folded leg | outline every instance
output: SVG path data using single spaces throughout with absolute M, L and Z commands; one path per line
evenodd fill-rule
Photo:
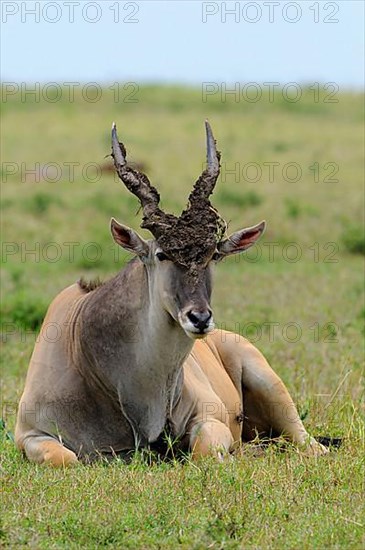
M 239 376 L 241 380 L 244 417 L 243 424 L 243 440 L 249 441 L 258 436 L 263 437 L 270 437 L 283 435 L 300 448 L 305 454 L 314 455 L 325 453 L 329 451 L 308 434 L 300 418 L 295 405 L 289 393 L 281 379 L 272 369 L 262 354 L 251 343 L 235 334 L 226 332 L 221 340 L 216 343 L 219 353 L 226 369 L 237 384 Z
M 16 441 L 18 448 L 24 452 L 29 460 L 40 464 L 44 463 L 56 467 L 65 467 L 78 462 L 78 460 L 75 453 L 63 446 L 59 441 L 52 437 L 44 434 L 33 429 L 32 432 L 23 436 L 17 436 Z

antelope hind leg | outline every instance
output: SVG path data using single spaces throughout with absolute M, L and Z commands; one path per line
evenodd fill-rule
M 32 433 L 32 434 L 22 438 L 21 444 L 18 440 L 17 445 L 25 454 L 30 461 L 40 464 L 47 464 L 56 467 L 64 467 L 69 466 L 78 462 L 78 460 L 75 453 L 65 447 L 58 441 L 50 436 Z
M 275 373 L 259 350 L 245 339 L 233 333 L 223 332 L 221 337 L 215 337 L 215 342 L 224 365 L 236 385 L 242 385 L 244 419 L 243 424 L 243 440 L 253 440 L 257 434 L 268 437 L 282 434 L 299 447 L 303 454 L 314 455 L 319 455 L 327 453 L 328 449 L 319 443 L 308 434 L 300 418 L 294 403 L 282 380 Z
M 268 435 L 272 433 L 285 435 L 292 443 L 296 444 L 302 453 L 309 456 L 315 456 L 325 454 L 328 450 L 308 434 L 300 418 L 296 407 L 289 393 L 281 379 L 276 375 L 260 352 L 252 344 L 243 345 L 242 356 L 242 376 L 244 408 L 245 419 L 244 424 L 244 435 L 254 436 L 258 431 Z

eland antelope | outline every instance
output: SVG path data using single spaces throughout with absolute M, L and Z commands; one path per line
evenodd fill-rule
M 99 456 L 114 456 L 138 448 L 148 447 L 159 441 L 167 428 L 183 450 L 191 451 L 194 457 L 231 452 L 242 442 L 261 436 L 284 435 L 308 454 L 322 454 L 327 450 L 307 433 L 287 389 L 259 351 L 244 338 L 232 333 L 215 330 L 210 302 L 212 286 L 211 273 L 213 265 L 226 256 L 243 252 L 255 243 L 264 231 L 265 222 L 238 231 L 225 238 L 225 224 L 209 200 L 219 174 L 220 158 L 210 126 L 206 121 L 207 166 L 195 184 L 188 200 L 188 206 L 179 217 L 165 213 L 159 206 L 159 194 L 144 174 L 127 165 L 125 146 L 118 142 L 115 124 L 112 130 L 112 154 L 117 173 L 129 191 L 138 197 L 143 211 L 143 227 L 150 231 L 154 239 L 146 241 L 130 228 L 111 219 L 111 232 L 115 242 L 135 256 L 114 278 L 96 287 L 81 281 L 63 290 L 50 305 L 43 326 L 56 325 L 62 329 L 57 339 L 39 338 L 34 349 L 19 407 L 15 437 L 17 446 L 31 461 L 59 466 L 92 459 Z

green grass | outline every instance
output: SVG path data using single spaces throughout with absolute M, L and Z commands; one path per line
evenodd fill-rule
M 359 225 L 353 225 L 346 228 L 342 236 L 342 240 L 344 245 L 349 252 L 355 254 L 360 254 L 365 255 L 365 237 L 364 228 Z
M 14 430 L 17 403 L 23 388 L 28 362 L 46 307 L 59 291 L 82 276 L 108 278 L 125 264 L 130 257 L 116 249 L 109 234 L 110 216 L 139 229 L 138 202 L 108 173 L 94 181 L 82 171 L 87 163 L 103 164 L 110 149 L 110 123 L 115 120 L 131 160 L 145 163 L 148 175 L 161 192 L 163 207 L 177 214 L 184 207 L 191 187 L 201 170 L 205 155 L 204 118 L 210 119 L 225 166 L 225 182 L 219 181 L 212 201 L 227 221 L 230 231 L 267 219 L 268 229 L 259 245 L 246 255 L 223 261 L 216 269 L 213 305 L 218 326 L 241 332 L 252 339 L 286 383 L 311 434 L 345 438 L 342 448 L 321 459 L 303 459 L 290 447 L 283 452 L 273 446 L 259 456 L 248 453 L 220 464 L 210 460 L 160 463 L 150 461 L 148 455 L 137 455 L 129 466 L 118 461 L 57 471 L 27 463 L 3 434 L 1 444 L 1 471 L 3 479 L 0 544 L 10 547 L 61 548 L 313 548 L 361 548 L 363 527 L 364 428 L 363 373 L 364 307 L 363 278 L 363 191 L 362 94 L 342 93 L 337 104 L 315 103 L 310 91 L 296 104 L 265 99 L 255 104 L 220 101 L 219 94 L 203 102 L 199 89 L 150 86 L 139 89 L 137 103 L 114 103 L 112 91 L 106 91 L 98 103 L 86 103 L 77 95 L 74 103 L 21 103 L 13 98 L 3 106 L 3 162 L 25 163 L 26 168 L 58 162 L 63 174 L 56 182 L 21 177 L 21 170 L 11 177 L 2 166 L 3 257 L 2 262 L 2 408 L 8 431 Z M 302 177 L 296 182 L 288 181 L 287 163 L 298 163 Z M 246 164 L 255 162 L 262 171 L 257 182 Z M 279 162 L 272 179 L 266 163 Z M 67 164 L 76 161 L 74 178 L 69 177 Z M 328 162 L 337 164 L 336 183 Z M 239 177 L 228 172 L 239 162 Z

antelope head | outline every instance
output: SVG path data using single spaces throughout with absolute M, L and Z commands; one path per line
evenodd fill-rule
M 255 226 L 239 230 L 227 237 L 225 236 L 226 224 L 211 204 L 209 198 L 213 191 L 220 172 L 220 154 L 217 149 L 210 125 L 206 120 L 207 162 L 206 168 L 196 182 L 188 199 L 188 206 L 179 217 L 162 211 L 159 205 L 160 197 L 158 191 L 151 184 L 146 175 L 128 166 L 126 159 L 126 150 L 123 144 L 118 141 L 116 126 L 112 126 L 112 154 L 117 173 L 129 191 L 139 199 L 143 212 L 143 219 L 141 227 L 149 230 L 155 239 L 147 241 L 143 239 L 132 229 L 119 223 L 113 218 L 111 222 L 111 232 L 116 243 L 139 257 L 147 269 L 150 291 L 154 296 L 158 294 L 158 302 L 166 313 L 174 322 L 179 324 L 190 338 L 201 338 L 214 329 L 213 313 L 210 306 L 211 290 L 211 266 L 226 256 L 243 252 L 256 242 L 266 228 L 264 221 Z

